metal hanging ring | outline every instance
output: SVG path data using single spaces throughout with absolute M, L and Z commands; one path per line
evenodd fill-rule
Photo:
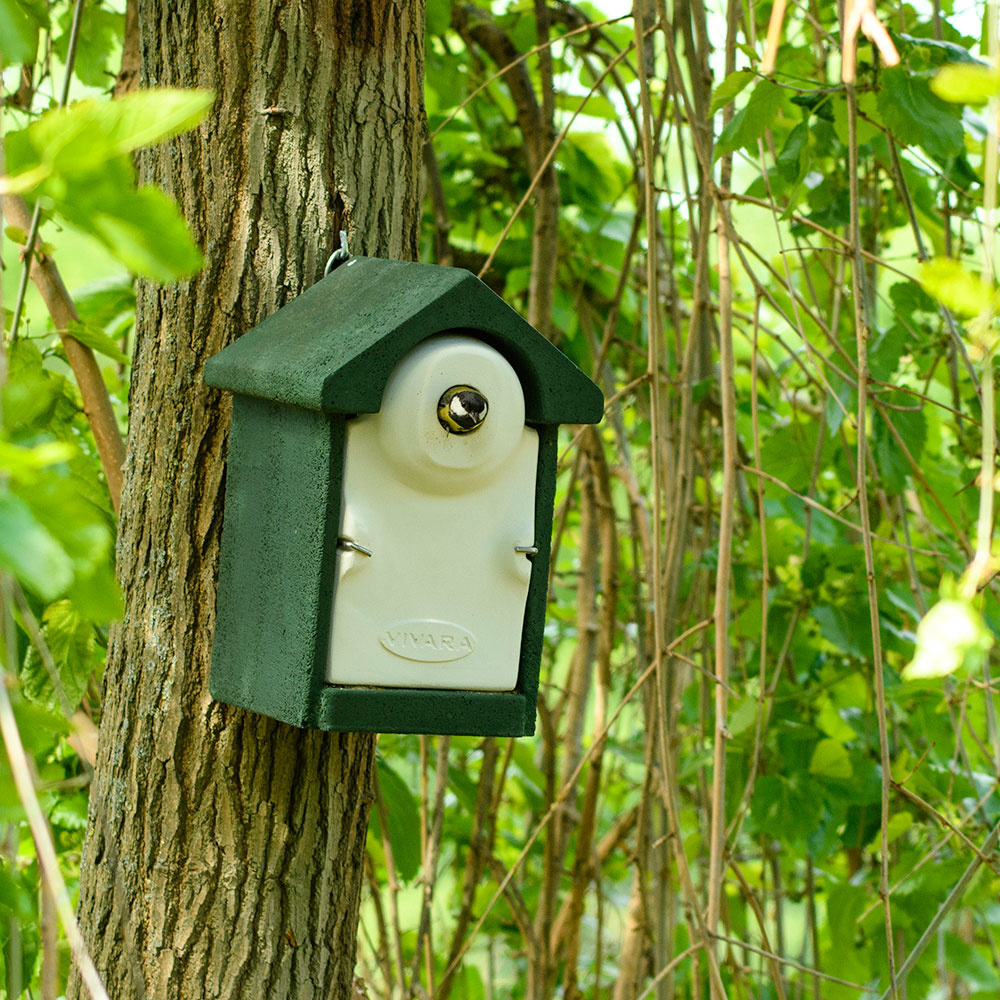
M 340 247 L 332 253 L 328 259 L 324 269 L 324 277 L 341 264 L 348 260 L 350 256 L 347 244 L 347 235 L 346 231 L 340 231 Z

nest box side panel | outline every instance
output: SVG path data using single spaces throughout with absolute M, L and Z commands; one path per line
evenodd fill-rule
M 336 535 L 340 493 L 339 467 L 343 444 L 343 424 L 323 414 L 257 398 L 236 395 L 230 441 L 216 623 L 209 688 L 214 698 L 300 726 L 307 725 L 326 653 L 331 554 L 328 531 Z
M 521 655 L 517 688 L 524 696 L 523 735 L 533 735 L 535 731 L 537 700 L 546 611 L 556 474 L 558 461 L 558 426 L 539 427 L 539 450 L 535 497 L 535 543 L 539 552 L 534 556 L 521 643 Z

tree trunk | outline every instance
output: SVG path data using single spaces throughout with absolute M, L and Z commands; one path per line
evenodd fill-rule
M 230 403 L 225 395 L 203 386 L 203 361 L 319 279 L 340 229 L 348 230 L 351 252 L 410 259 L 416 257 L 423 116 L 423 0 L 340 0 L 330 4 L 261 0 L 139 0 L 143 85 L 211 87 L 219 97 L 204 126 L 143 155 L 140 174 L 176 197 L 205 254 L 205 269 L 192 280 L 167 288 L 140 286 L 128 451 L 117 555 L 125 609 L 109 650 L 99 752 L 81 873 L 80 923 L 112 998 L 347 998 L 351 993 L 364 845 L 373 778 L 371 737 L 300 730 L 211 701 L 208 688 Z M 86 995 L 75 976 L 69 996 Z

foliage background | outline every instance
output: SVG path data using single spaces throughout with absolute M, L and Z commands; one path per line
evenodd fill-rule
M 844 11 L 831 4 L 637 3 L 635 9 L 511 0 L 485 8 L 428 0 L 425 260 L 471 267 L 603 386 L 609 407 L 599 430 L 567 428 L 560 477 L 538 736 L 520 741 L 382 736 L 358 967 L 371 997 L 856 997 L 994 997 L 1000 989 L 999 744 L 991 665 L 999 615 L 993 536 L 997 53 L 995 4 L 879 4 L 889 46 L 859 40 L 855 81 L 843 82 Z M 166 281 L 189 275 L 199 261 L 174 207 L 156 192 L 133 190 L 130 152 L 198 121 L 211 96 L 158 93 L 107 101 L 122 63 L 125 12 L 97 1 L 83 6 L 74 57 L 72 3 L 0 0 L 7 213 L 16 194 L 45 209 L 32 269 L 50 257 L 68 278 L 78 319 L 61 325 L 22 280 L 29 227 L 8 224 L 4 237 L 6 345 L 0 461 L 0 557 L 7 698 L 0 694 L 0 721 L 13 717 L 71 896 L 87 809 L 89 728 L 100 720 L 100 664 L 118 604 L 113 581 L 114 507 L 67 353 L 67 334 L 92 349 L 124 431 L 135 273 Z M 57 930 L 58 885 L 39 876 L 40 830 L 29 825 L 13 730 L 7 726 L 0 784 L 0 928 L 5 996 L 59 996 L 69 963 L 67 938 Z M 773 71 L 761 71 L 770 21 L 783 25 Z

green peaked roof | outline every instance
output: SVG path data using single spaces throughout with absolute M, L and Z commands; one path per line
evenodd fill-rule
M 399 360 L 415 345 L 431 335 L 447 331 L 469 331 L 501 352 L 516 370 L 524 389 L 527 421 L 534 424 L 595 423 L 603 418 L 603 397 L 596 385 L 559 351 L 474 275 L 459 268 L 358 257 L 351 259 L 205 363 L 205 380 L 210 386 L 309 409 L 338 413 L 378 412 L 386 380 Z

